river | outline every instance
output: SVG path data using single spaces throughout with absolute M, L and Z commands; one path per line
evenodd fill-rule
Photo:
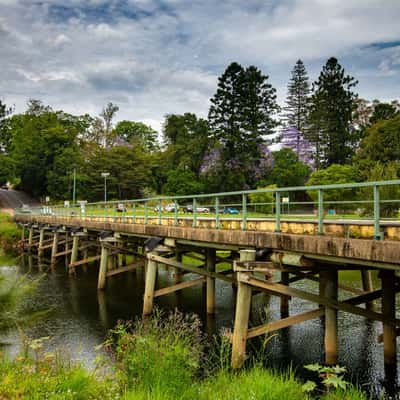
M 99 351 L 94 348 L 103 341 L 109 329 L 115 326 L 118 320 L 128 320 L 140 316 L 142 309 L 142 299 L 144 288 L 144 279 L 142 271 L 123 274 L 110 279 L 106 290 L 102 293 L 97 290 L 97 268 L 92 267 L 85 273 L 80 270 L 77 277 L 69 277 L 63 263 L 59 263 L 53 272 L 41 272 L 35 260 L 26 255 L 13 259 L 0 259 L 0 273 L 26 275 L 30 278 L 42 277 L 38 289 L 28 301 L 36 309 L 51 309 L 50 313 L 44 318 L 39 320 L 25 332 L 31 337 L 51 337 L 48 347 L 61 349 L 73 359 L 82 361 L 87 367 L 92 368 Z M 339 363 L 348 369 L 347 378 L 375 395 L 381 391 L 384 380 L 383 345 L 377 342 L 377 336 L 383 331 L 380 323 L 368 321 L 361 317 L 339 312 L 339 333 L 340 343 Z M 273 336 L 266 346 L 265 353 L 265 364 L 278 368 L 292 367 L 300 377 L 305 377 L 304 364 L 323 362 L 323 330 L 321 321 L 317 319 L 293 326 Z M 186 289 L 178 294 L 171 294 L 156 299 L 156 304 L 166 311 L 177 307 L 180 311 L 197 313 L 204 322 L 205 331 L 216 332 L 225 327 L 232 327 L 234 312 L 234 294 L 230 284 L 218 281 L 216 285 L 216 317 L 208 320 L 205 313 L 205 294 L 202 286 Z M 261 294 L 254 297 L 252 311 L 252 321 L 279 318 L 279 299 Z M 19 351 L 20 339 L 15 331 L 0 340 L 7 343 L 5 347 L 7 353 L 14 355 Z M 359 286 L 359 273 L 346 272 L 341 274 L 341 282 L 354 287 Z M 290 314 L 293 315 L 304 310 L 311 309 L 311 305 L 301 300 L 295 299 L 290 302 Z M 164 269 L 160 271 L 158 284 L 161 287 L 171 280 L 170 273 Z M 315 282 L 304 281 L 294 285 L 317 292 L 318 288 Z M 400 366 L 400 347 L 397 361 Z M 256 341 L 248 347 L 258 346 Z M 347 295 L 341 292 L 341 298 Z M 397 382 L 400 375 L 397 371 Z M 375 276 L 375 284 L 379 283 Z

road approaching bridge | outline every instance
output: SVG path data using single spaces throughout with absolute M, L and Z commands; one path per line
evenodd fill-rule
M 231 283 L 237 292 L 236 312 L 232 340 L 232 365 L 237 368 L 244 363 L 248 339 L 312 319 L 324 316 L 325 330 L 324 334 L 325 360 L 330 365 L 338 362 L 338 341 L 337 314 L 339 310 L 382 322 L 385 364 L 386 368 L 394 368 L 396 361 L 396 338 L 399 332 L 400 320 L 396 315 L 396 294 L 400 289 L 400 225 L 398 221 L 399 198 L 392 195 L 400 193 L 400 180 L 390 181 L 307 187 L 283 188 L 189 196 L 178 196 L 86 204 L 80 206 L 35 208 L 17 211 L 15 218 L 29 233 L 27 240 L 23 235 L 22 242 L 26 249 L 43 258 L 46 250 L 51 250 L 50 264 L 54 268 L 58 257 L 68 257 L 68 265 L 71 275 L 93 263 L 98 263 L 98 290 L 105 290 L 107 279 L 146 266 L 146 281 L 143 306 L 144 316 L 152 312 L 155 298 L 204 283 L 207 289 L 206 313 L 213 314 L 215 310 L 215 279 Z M 250 328 L 249 323 L 252 295 L 262 291 L 281 299 L 281 319 Z M 360 289 L 345 287 L 338 279 L 340 270 L 356 270 L 360 272 Z M 161 265 L 169 266 L 174 272 L 173 285 L 156 289 L 157 271 Z M 304 299 L 315 306 L 297 315 L 289 316 L 289 304 L 292 297 Z M 319 282 L 319 293 L 309 293 L 292 285 L 304 278 Z M 370 271 L 378 271 L 382 284 L 380 288 L 373 288 Z M 231 266 L 222 270 L 218 264 Z M 228 208 L 236 212 L 221 213 Z M 126 255 L 130 255 L 130 264 L 126 263 Z M 197 260 L 197 266 L 187 260 Z M 338 291 L 344 292 L 338 301 Z

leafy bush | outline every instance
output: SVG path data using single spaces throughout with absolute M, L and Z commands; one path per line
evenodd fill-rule
M 174 312 L 164 318 L 161 312 L 157 312 L 147 320 L 118 325 L 111 333 L 111 337 L 107 344 L 111 345 L 115 344 L 116 357 L 121 371 L 125 374 L 128 388 L 133 388 L 152 393 L 164 393 L 165 397 L 178 397 L 192 384 L 195 376 L 199 370 L 202 354 L 203 345 L 199 319 L 193 315 L 185 315 L 178 312 Z
M 257 210 L 261 212 L 268 213 L 273 213 L 274 207 L 274 201 L 275 197 L 274 192 L 270 191 L 272 192 L 266 192 L 250 193 L 249 196 L 251 204 L 249 204 L 249 205 L 257 203 Z M 264 187 L 258 187 L 257 190 L 266 189 L 273 189 L 277 188 L 277 185 L 273 184 L 275 185 L 271 185 Z

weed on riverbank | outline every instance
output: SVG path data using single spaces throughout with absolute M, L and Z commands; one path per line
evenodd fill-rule
M 228 335 L 223 335 L 215 340 L 203 336 L 198 318 L 193 315 L 186 315 L 176 312 L 163 316 L 158 310 L 153 317 L 132 323 L 120 324 L 110 332 L 109 338 L 102 347 L 111 353 L 111 363 L 109 357 L 104 358 L 95 371 L 89 372 L 80 365 L 64 359 L 57 353 L 46 353 L 43 349 L 43 342 L 47 338 L 30 341 L 20 356 L 11 362 L 3 358 L 0 362 L 0 399 L 78 399 L 167 400 L 302 400 L 311 398 L 304 390 L 302 383 L 296 379 L 291 371 L 283 373 L 264 368 L 258 363 L 238 371 L 232 371 L 229 367 L 229 354 Z M 330 392 L 314 398 L 329 400 L 367 400 L 366 396 L 351 386 L 345 391 Z M 102 363 L 108 366 L 107 370 L 102 368 Z M 115 365 L 110 370 L 110 364 Z
M 13 246 L 20 237 L 21 233 L 20 229 L 17 226 L 13 221 L 10 215 L 0 211 L 0 248 L 7 250 L 12 249 Z

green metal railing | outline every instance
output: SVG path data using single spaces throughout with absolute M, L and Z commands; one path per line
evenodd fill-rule
M 77 204 L 66 207 L 57 205 L 17 209 L 15 214 L 54 215 L 75 218 L 99 218 L 106 221 L 120 218 L 127 223 L 162 224 L 163 219 L 173 218 L 173 223 L 176 227 L 182 219 L 191 219 L 193 228 L 199 227 L 199 221 L 206 219 L 213 221 L 217 229 L 221 228 L 224 220 L 239 220 L 242 231 L 248 229 L 249 223 L 254 220 L 275 221 L 275 232 L 281 232 L 281 221 L 301 219 L 318 224 L 317 234 L 323 235 L 325 222 L 330 219 L 346 218 L 356 221 L 369 221 L 374 225 L 374 239 L 382 239 L 381 224 L 384 220 L 398 220 L 400 203 L 400 180 L 385 181 L 279 188 L 270 188 L 220 193 L 189 195 L 191 196 L 162 196 L 140 199 Z

